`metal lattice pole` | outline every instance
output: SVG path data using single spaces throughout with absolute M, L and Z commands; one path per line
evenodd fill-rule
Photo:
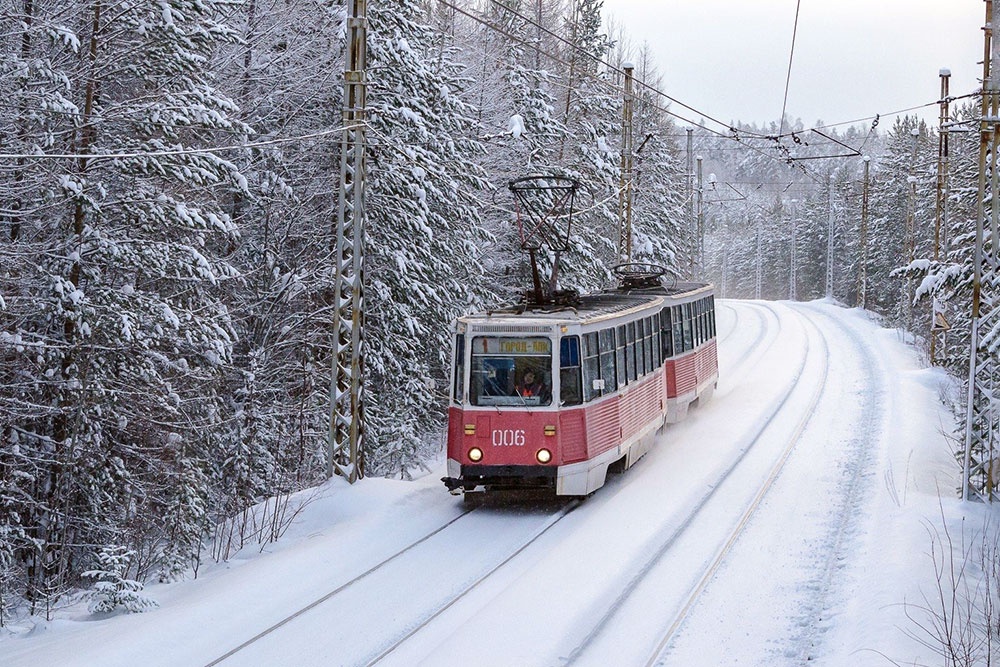
M 626 62 L 623 66 L 624 74 L 624 98 L 622 122 L 622 144 L 619 199 L 620 199 L 619 256 L 619 262 L 632 263 L 632 219 L 633 195 L 633 65 Z
M 367 0 L 351 0 L 351 10 L 348 20 L 348 60 L 345 72 L 343 119 L 344 124 L 340 160 L 340 189 L 338 203 L 336 246 L 334 254 L 335 275 L 333 329 L 335 348 L 332 364 L 327 474 L 331 476 L 336 472 L 352 483 L 363 476 L 364 400 L 363 374 L 364 370 L 364 300 L 363 296 L 365 229 L 364 193 L 365 189 L 365 154 L 367 27 Z
M 969 369 L 963 476 L 963 499 L 968 500 L 973 496 L 988 501 L 996 497 L 993 441 L 998 429 L 997 413 L 993 406 L 996 368 L 991 349 L 996 341 L 990 340 L 1000 309 L 992 307 L 996 273 L 996 250 L 993 242 L 987 247 L 985 243 L 985 202 L 987 197 L 994 198 L 996 177 L 987 178 L 987 161 L 992 153 L 991 166 L 995 166 L 995 153 L 997 134 L 1000 125 L 997 121 L 998 89 L 997 83 L 991 76 L 991 59 L 993 55 L 992 24 L 992 0 L 986 0 L 986 8 L 983 87 L 980 124 L 979 182 L 977 203 Z M 995 206 L 991 228 L 996 229 Z M 984 277 L 984 264 L 988 273 Z
M 935 209 L 934 262 L 939 261 L 944 243 L 947 237 L 947 212 L 949 160 L 949 129 L 947 125 L 950 114 L 949 107 L 949 92 L 950 70 L 942 68 L 939 72 L 941 83 L 941 92 L 938 137 L 938 152 Z M 929 354 L 932 365 L 937 363 L 937 343 L 938 335 L 944 336 L 948 327 L 943 314 L 939 312 L 936 298 L 932 300 L 930 347 Z

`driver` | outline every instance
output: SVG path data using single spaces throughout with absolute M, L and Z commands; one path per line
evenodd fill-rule
M 517 393 L 524 398 L 535 397 L 541 397 L 544 390 L 544 386 L 542 382 L 536 378 L 535 372 L 531 369 L 527 369 L 524 373 L 519 384 L 517 386 Z

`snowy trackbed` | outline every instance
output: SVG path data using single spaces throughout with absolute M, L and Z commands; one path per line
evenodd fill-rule
M 70 624 L 35 637 L 0 640 L 0 664 L 253 666 L 294 665 L 670 665 L 796 665 L 889 664 L 884 655 L 910 664 L 928 652 L 899 629 L 906 623 L 905 597 L 914 598 L 922 577 L 918 555 L 936 486 L 948 485 L 946 450 L 926 425 L 941 416 L 931 375 L 913 365 L 911 353 L 859 313 L 825 303 L 805 304 L 721 301 L 718 310 L 720 381 L 712 401 L 693 407 L 684 421 L 663 428 L 655 448 L 626 473 L 610 476 L 605 487 L 583 501 L 489 502 L 470 511 L 431 477 L 411 483 L 367 479 L 355 487 L 331 484 L 326 498 L 306 508 L 298 534 L 271 554 L 249 557 L 161 591 L 161 610 L 137 616 Z M 919 405 L 920 419 L 902 411 L 904 403 Z

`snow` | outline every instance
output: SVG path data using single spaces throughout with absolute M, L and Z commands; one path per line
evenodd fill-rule
M 463 503 L 443 490 L 444 464 L 415 482 L 367 478 L 351 486 L 339 478 L 295 499 L 302 509 L 278 543 L 246 547 L 227 563 L 203 565 L 196 580 L 147 586 L 142 593 L 160 606 L 143 614 L 90 614 L 83 603 L 62 611 L 53 622 L 27 621 L 0 638 L 0 664 L 10 667 L 42 665 L 295 665 L 418 664 L 537 665 L 831 665 L 934 664 L 941 662 L 910 618 L 921 619 L 919 605 L 936 591 L 929 535 L 945 528 L 960 536 L 964 523 L 982 527 L 987 508 L 957 500 L 958 468 L 950 452 L 951 417 L 941 400 L 952 387 L 943 372 L 923 367 L 894 331 L 877 328 L 863 312 L 823 301 L 806 304 L 719 301 L 720 381 L 713 400 L 693 408 L 683 422 L 666 426 L 652 452 L 563 517 L 555 503 L 488 504 L 463 517 Z M 272 631 L 219 663 L 213 662 L 272 627 Z
M 524 120 L 522 116 L 518 114 L 513 114 L 508 121 L 508 131 L 514 139 L 519 139 L 525 131 Z

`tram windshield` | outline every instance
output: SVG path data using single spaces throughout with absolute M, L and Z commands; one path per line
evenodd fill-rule
M 470 371 L 470 400 L 474 406 L 532 406 L 549 405 L 551 401 L 551 366 L 552 344 L 548 338 L 538 337 L 508 337 L 482 336 L 473 338 Z

